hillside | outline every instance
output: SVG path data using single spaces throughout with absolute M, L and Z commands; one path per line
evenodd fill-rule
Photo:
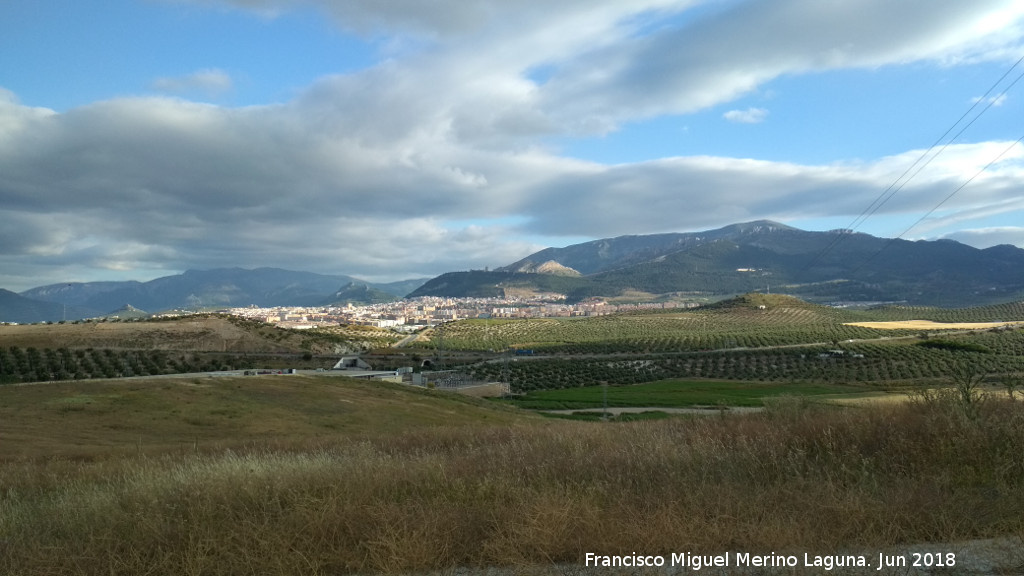
M 217 352 L 239 354 L 300 354 L 307 351 L 318 354 L 339 354 L 362 348 L 384 346 L 397 339 L 394 334 L 385 330 L 362 326 L 342 327 L 327 327 L 315 330 L 284 330 L 271 325 L 220 315 L 198 315 L 157 321 L 103 321 L 59 324 L 21 325 L 0 326 L 0 348 L 13 346 L 55 349 L 61 348 L 78 349 L 92 348 L 99 349 L 195 352 Z
M 0 346 L 13 346 L 47 348 L 97 348 L 199 351 L 218 351 L 244 353 L 281 353 L 299 351 L 298 340 L 290 333 L 268 326 L 261 328 L 249 327 L 220 316 L 198 316 L 185 319 L 142 322 L 104 322 L 70 323 L 59 325 L 34 325 L 0 326 Z
M 80 318 L 89 315 L 90 311 L 75 305 L 68 306 L 63 303 L 42 301 L 26 297 L 4 289 L 0 289 L 0 322 L 27 323 L 45 321 L 57 322 L 66 319 Z
M 767 412 L 742 415 L 717 409 L 714 416 L 632 424 L 554 421 L 444 393 L 336 378 L 289 376 L 58 384 L 1 388 L 0 478 L 4 480 L 2 557 L 9 573 L 123 576 L 142 574 L 512 574 L 582 574 L 580 558 L 594 550 L 642 550 L 654 554 L 678 553 L 680 541 L 696 550 L 842 550 L 877 558 L 879 550 L 942 551 L 928 558 L 955 558 L 957 565 L 979 565 L 974 551 L 952 541 L 1006 535 L 1005 543 L 978 574 L 1019 573 L 1024 485 L 1019 471 L 1024 465 L 1024 426 L 1017 401 L 986 402 L 974 418 L 965 418 L 958 405 L 906 403 L 855 410 L 803 406 L 790 399 L 769 405 Z M 603 567 L 585 573 L 615 574 Z
M 281 442 L 383 434 L 441 425 L 502 424 L 534 419 L 529 415 L 457 394 L 435 393 L 408 386 L 350 379 L 339 376 L 268 376 L 247 377 L 122 379 L 56 383 L 32 386 L 0 386 L 0 415 L 6 430 L 0 438 L 0 452 L 5 458 L 75 456 L 146 453 L 158 454 L 170 451 L 277 444 Z
M 350 304 L 355 305 L 361 305 L 391 302 L 401 299 L 398 296 L 373 288 L 367 284 L 352 282 L 341 288 L 320 303 L 327 305 L 331 305 L 342 306 Z
M 501 271 L 513 271 L 528 270 L 533 263 L 553 262 L 572 269 L 584 275 L 589 275 L 630 266 L 653 260 L 664 255 L 692 248 L 716 240 L 781 231 L 795 231 L 798 230 L 772 221 L 756 221 L 748 223 L 731 225 L 720 229 L 693 233 L 674 233 L 643 235 L 632 235 L 592 241 L 561 248 L 547 248 L 505 267 L 496 270 Z
M 778 291 L 817 301 L 899 302 L 915 305 L 965 307 L 1017 300 L 1024 297 L 1024 250 L 1005 245 L 980 250 L 949 240 L 911 242 L 885 239 L 846 231 L 809 232 L 768 221 L 757 221 L 699 233 L 629 236 L 590 242 L 562 248 L 548 248 L 495 272 L 463 272 L 440 276 L 424 284 L 413 295 L 456 296 L 500 293 L 507 286 L 565 293 L 571 302 L 593 297 L 615 297 L 632 291 L 656 295 L 678 292 L 722 296 L 755 291 Z M 555 281 L 550 274 L 516 272 L 520 270 L 535 270 L 538 262 L 547 263 L 549 269 L 571 268 L 584 275 Z
M 30 289 L 19 294 L 28 301 L 6 303 L 11 299 L 0 296 L 0 321 L 23 322 L 53 321 L 62 319 L 63 306 L 67 305 L 67 320 L 107 315 L 128 303 L 137 308 L 155 312 L 176 309 L 190 310 L 250 306 L 315 306 L 334 301 L 332 296 L 350 286 L 366 286 L 368 303 L 400 298 L 420 285 L 425 280 L 411 280 L 379 284 L 368 283 L 349 276 L 320 274 L 271 268 L 246 269 L 227 268 L 201 271 L 193 270 L 144 282 L 131 281 L 115 282 L 59 283 Z M 45 307 L 37 302 L 51 303 Z
M 577 276 L 504 271 L 470 271 L 466 272 L 448 272 L 431 280 L 408 295 L 412 298 L 422 296 L 477 297 L 503 297 L 510 288 L 521 293 L 532 292 L 576 293 L 586 289 L 592 284 L 588 278 Z

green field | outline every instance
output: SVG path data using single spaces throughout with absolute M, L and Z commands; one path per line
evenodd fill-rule
M 960 309 L 947 309 L 893 306 L 867 310 L 849 310 L 814 304 L 784 295 L 749 294 L 708 306 L 688 310 L 642 311 L 581 318 L 483 319 L 462 320 L 431 331 L 415 345 L 433 349 L 437 344 L 437 330 L 443 331 L 444 346 L 451 350 L 501 350 L 509 347 L 534 349 L 537 353 L 568 355 L 622 353 L 660 353 L 782 346 L 916 336 L 921 330 L 887 330 L 849 325 L 856 322 L 921 319 L 942 322 L 1024 321 L 1024 303 L 1018 302 L 994 306 Z
M 601 408 L 605 405 L 605 394 L 608 407 L 681 407 L 704 406 L 763 406 L 765 398 L 784 396 L 803 396 L 877 394 L 877 390 L 869 390 L 864 387 L 819 383 L 778 383 L 688 380 L 671 379 L 627 386 L 593 386 L 577 388 L 532 391 L 510 401 L 522 408 L 541 410 L 567 410 Z

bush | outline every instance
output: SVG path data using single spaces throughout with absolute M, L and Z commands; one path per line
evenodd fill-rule
M 992 353 L 993 351 L 986 346 L 975 343 L 944 339 L 929 339 L 917 343 L 917 345 L 928 348 L 952 351 L 977 352 L 980 353 Z

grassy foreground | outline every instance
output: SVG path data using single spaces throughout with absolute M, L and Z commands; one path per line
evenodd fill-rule
M 825 408 L 794 400 L 773 402 L 765 412 L 751 415 L 608 424 L 527 419 L 517 424 L 482 406 L 387 388 L 405 403 L 421 403 L 421 410 L 405 412 L 408 427 L 375 423 L 385 413 L 359 403 L 369 414 L 357 432 L 315 439 L 290 437 L 248 448 L 104 457 L 100 447 L 93 458 L 13 458 L 0 466 L 0 564 L 12 574 L 307 574 L 390 573 L 457 566 L 500 566 L 580 562 L 585 552 L 659 554 L 686 550 L 812 553 L 917 542 L 946 542 L 999 535 L 1024 535 L 1024 402 L 987 399 L 965 411 L 954 396 L 934 393 L 907 403 L 863 409 Z M 448 413 L 452 426 L 417 419 L 417 412 Z
M 834 395 L 853 396 L 878 394 L 878 390 L 862 386 L 854 386 L 824 383 L 777 383 L 671 379 L 626 386 L 595 386 L 531 391 L 510 401 L 519 407 L 536 410 L 591 409 L 604 407 L 606 398 L 608 407 L 668 407 L 713 406 L 719 405 L 759 407 L 765 405 L 765 400 L 782 396 L 823 397 Z
M 339 376 L 279 376 L 122 379 L 0 386 L 0 461 L 22 458 L 56 457 L 89 460 L 117 455 L 155 455 L 210 451 L 270 445 L 288 445 L 312 440 L 337 441 L 355 437 L 385 435 L 420 427 L 501 424 L 523 421 L 524 414 L 477 399 L 430 392 L 396 384 L 351 380 Z

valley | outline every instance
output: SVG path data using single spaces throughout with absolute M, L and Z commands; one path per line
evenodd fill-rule
M 636 309 L 592 317 L 463 319 L 428 327 L 401 348 L 397 332 L 364 326 L 293 330 L 237 316 L 212 314 L 117 322 L 0 326 L 0 485 L 0 561 L 17 573 L 137 574 L 142 572 L 242 574 L 417 574 L 432 570 L 499 568 L 548 575 L 578 564 L 586 552 L 670 554 L 682 548 L 710 553 L 902 549 L 907 545 L 997 538 L 999 542 L 1024 542 L 1024 329 L 1024 303 L 957 309 L 891 306 L 864 310 L 826 307 L 789 296 L 754 293 L 686 309 Z M 289 375 L 240 376 L 239 367 L 325 367 L 352 350 L 378 371 L 409 367 L 424 385 L 356 379 L 339 370 Z M 513 394 L 485 400 L 439 385 L 455 373 L 473 381 L 506 383 Z M 983 558 L 992 569 L 1012 569 L 1019 560 L 1011 547 Z M 924 319 L 928 325 L 853 325 Z M 959 551 L 963 563 L 982 561 Z

